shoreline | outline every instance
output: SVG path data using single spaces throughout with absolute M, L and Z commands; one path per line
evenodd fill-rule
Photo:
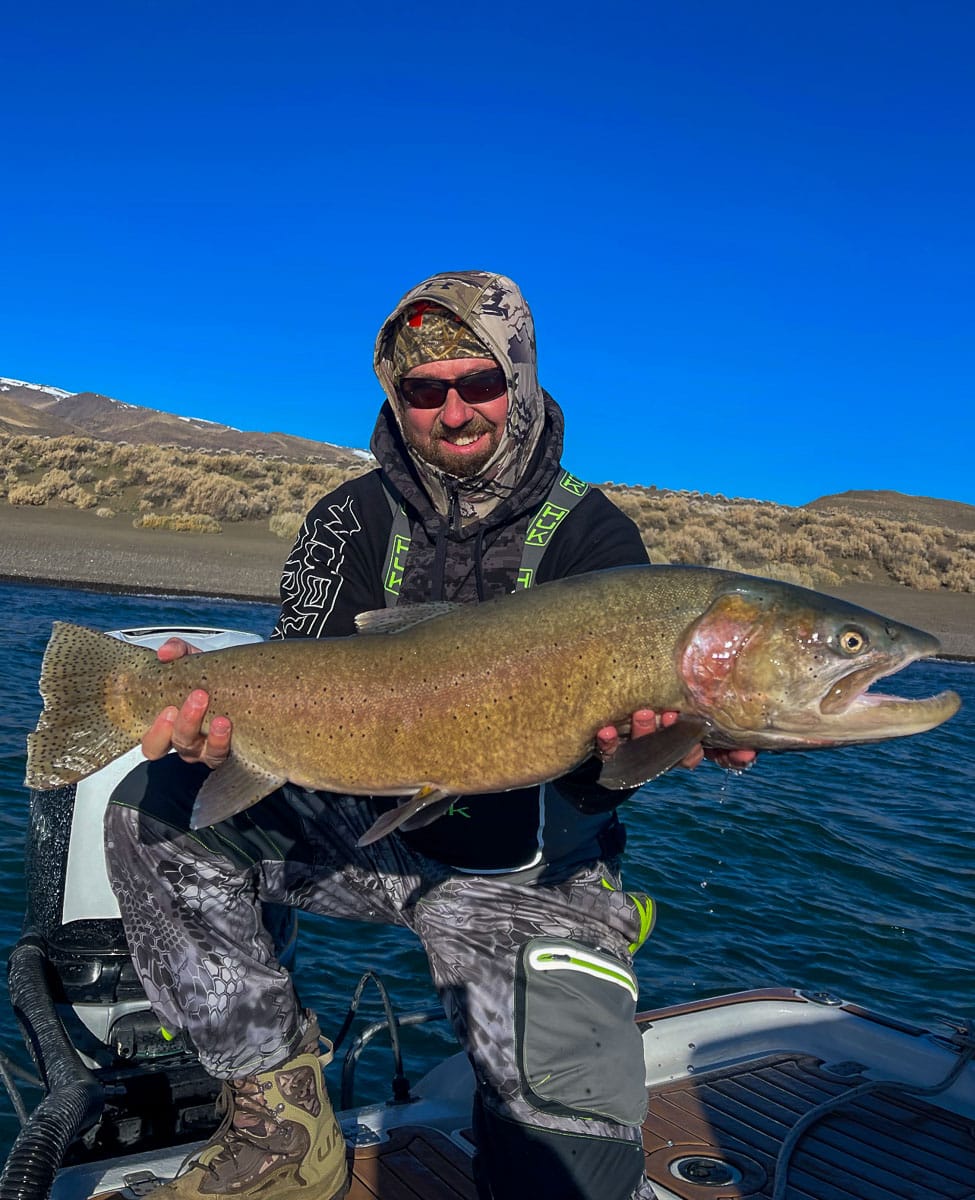
M 131 585 L 100 581 L 26 576 L 0 573 L 0 585 L 5 584 L 58 588 L 68 590 L 88 591 L 107 595 L 130 596 L 197 598 L 203 600 L 225 600 L 234 602 L 278 605 L 278 596 L 239 594 L 223 591 L 211 591 L 194 588 L 186 589 L 171 585 Z
M 271 533 L 266 522 L 242 522 L 227 526 L 221 534 L 196 534 L 134 529 L 129 518 L 98 519 L 93 512 L 42 507 L 24 508 L 3 504 L 0 538 L 0 582 L 84 589 L 111 595 L 168 595 L 278 604 L 280 572 L 290 551 L 290 542 Z M 828 589 L 828 593 L 929 632 L 941 640 L 941 659 L 975 662 L 975 593 L 921 592 L 899 586 L 850 581 Z

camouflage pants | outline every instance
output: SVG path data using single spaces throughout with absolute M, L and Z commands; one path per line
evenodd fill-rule
M 314 913 L 404 925 L 420 937 L 443 1006 L 473 1064 L 478 1090 L 475 1118 L 480 1195 L 498 1200 L 519 1196 L 620 1200 L 654 1195 L 642 1176 L 641 1124 L 646 1104 L 642 1047 L 633 1019 L 637 997 L 630 955 L 649 930 L 644 899 L 622 892 L 614 865 L 596 862 L 568 876 L 520 882 L 517 875 L 461 875 L 412 851 L 396 835 L 360 849 L 355 843 L 377 814 L 365 798 L 326 796 L 289 787 L 234 818 L 205 830 L 189 831 L 188 814 L 206 771 L 171 757 L 139 767 L 116 790 L 106 818 L 106 855 L 134 964 L 153 1007 L 166 1027 L 187 1030 L 207 1071 L 220 1078 L 237 1078 L 286 1060 L 301 1038 L 303 1019 L 289 973 L 279 964 L 262 916 L 262 904 L 286 904 Z

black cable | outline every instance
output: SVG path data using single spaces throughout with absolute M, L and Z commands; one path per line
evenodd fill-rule
M 359 1036 L 347 1052 L 343 1065 L 340 1109 L 351 1108 L 355 1067 L 365 1044 L 383 1028 L 388 1028 L 394 1063 L 394 1073 L 392 1081 L 392 1103 L 398 1104 L 410 1101 L 410 1081 L 404 1074 L 399 1031 L 402 1027 L 444 1017 L 442 1009 L 424 1010 L 399 1017 L 395 1013 L 388 990 L 381 977 L 372 971 L 367 971 L 361 977 L 355 989 L 349 1008 L 341 1026 L 333 1041 L 333 1052 L 337 1052 L 352 1026 L 366 984 L 372 981 L 378 990 L 385 1014 L 385 1020 L 371 1025 Z
M 794 1150 L 805 1133 L 825 1116 L 864 1095 L 884 1091 L 896 1092 L 911 1096 L 924 1097 L 934 1096 L 944 1091 L 952 1085 L 975 1055 L 975 1026 L 968 1022 L 960 1032 L 963 1037 L 961 1054 L 944 1079 L 937 1084 L 925 1086 L 918 1086 L 900 1081 L 878 1080 L 867 1081 L 823 1102 L 811 1109 L 793 1125 L 781 1146 L 776 1160 L 773 1187 L 772 1200 L 786 1200 L 789 1167 Z
M 341 1026 L 333 1041 L 333 1050 L 337 1052 L 352 1024 L 364 989 L 367 983 L 372 981 L 379 992 L 391 1033 L 391 1040 L 395 1063 L 397 1070 L 401 1070 L 402 1063 L 400 1054 L 398 1036 L 395 1032 L 396 1019 L 387 988 L 381 978 L 374 971 L 367 971 L 361 977 L 354 992 L 350 1006 Z
M 388 1027 L 387 1021 L 378 1021 L 369 1026 L 359 1034 L 347 1052 L 343 1062 L 339 1109 L 345 1110 L 354 1107 L 354 1076 L 359 1057 L 367 1044 L 375 1035 Z M 422 1024 L 435 1020 L 445 1020 L 445 1014 L 442 1008 L 438 1007 L 408 1013 L 396 1019 L 400 1028 Z M 413 1099 L 410 1089 L 410 1080 L 400 1073 L 393 1079 L 391 1104 L 407 1104 Z
M 5 1088 L 21 1127 L 27 1123 L 28 1114 L 17 1086 L 15 1076 L 39 1088 L 43 1087 L 40 1079 L 23 1070 L 4 1054 L 0 1052 L 0 1078 Z

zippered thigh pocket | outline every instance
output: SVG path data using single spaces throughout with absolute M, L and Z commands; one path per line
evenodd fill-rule
M 535 938 L 526 943 L 520 954 L 516 992 L 516 1032 L 519 1072 L 526 1097 L 542 1111 L 608 1119 L 627 1125 L 639 1125 L 645 1117 L 647 1102 L 642 1039 L 634 1020 L 638 991 L 635 975 L 628 964 L 606 953 L 569 939 Z

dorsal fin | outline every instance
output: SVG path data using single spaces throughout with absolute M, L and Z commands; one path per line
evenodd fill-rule
M 371 633 L 393 634 L 445 615 L 462 606 L 456 602 L 436 601 L 419 604 L 406 605 L 392 609 L 369 610 L 358 614 L 355 619 L 357 633 Z

